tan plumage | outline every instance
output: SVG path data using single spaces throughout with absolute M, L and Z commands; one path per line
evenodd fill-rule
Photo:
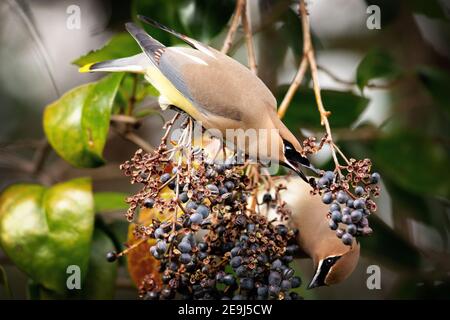
M 230 129 L 255 130 L 258 143 L 247 143 L 243 147 L 246 154 L 262 156 L 267 160 L 275 161 L 288 166 L 299 174 L 303 179 L 308 180 L 300 170 L 301 165 L 313 170 L 307 158 L 301 156 L 301 145 L 295 137 L 279 119 L 276 112 L 276 99 L 264 83 L 247 68 L 233 59 L 210 47 L 166 27 L 148 18 L 139 16 L 141 20 L 170 33 L 186 42 L 192 47 L 166 47 L 133 23 L 126 23 L 127 29 L 141 47 L 143 53 L 129 58 L 107 61 L 84 66 L 80 71 L 87 72 L 108 71 L 106 72 L 123 71 L 142 73 L 146 78 L 160 93 L 160 103 L 162 107 L 175 106 L 202 123 L 205 128 L 219 130 L 224 138 L 228 138 L 226 132 Z M 272 145 L 277 147 L 272 151 Z
M 302 251 L 313 260 L 315 275 L 311 282 L 310 287 L 335 284 L 340 282 L 347 278 L 353 271 L 358 263 L 360 252 L 360 245 L 355 240 L 351 247 L 345 245 L 328 226 L 328 220 L 326 216 L 329 210 L 328 206 L 322 203 L 320 196 L 312 196 L 310 193 L 310 188 L 298 179 L 293 177 L 285 180 L 287 190 L 282 196 L 292 211 L 292 217 L 291 224 L 299 230 L 298 239 L 298 243 Z M 322 279 L 318 279 L 319 266 L 329 257 L 339 257 Z

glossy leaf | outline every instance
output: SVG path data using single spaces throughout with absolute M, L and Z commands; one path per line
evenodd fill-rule
M 94 197 L 95 211 L 98 212 L 105 212 L 112 211 L 125 210 L 129 208 L 125 200 L 127 198 L 127 194 L 123 193 L 115 192 L 98 192 L 94 193 Z
M 372 235 L 367 237 L 360 237 L 362 255 L 368 256 L 374 258 L 375 260 L 388 265 L 392 267 L 404 270 L 412 270 L 420 268 L 421 264 L 421 257 L 418 249 L 405 240 L 396 232 L 375 215 L 370 216 L 370 223 L 371 227 L 374 231 Z
M 231 17 L 235 6 L 235 2 L 227 0 L 216 0 L 212 1 L 208 0 L 192 0 L 187 2 L 184 6 L 185 10 L 180 10 L 181 20 L 190 37 L 197 39 L 201 41 L 208 42 L 215 36 L 222 31 Z M 189 10 L 186 8 L 192 8 Z
M 450 115 L 450 89 L 449 91 L 450 76 L 448 72 L 441 70 L 436 68 L 423 66 L 423 67 L 418 68 L 417 73 L 421 82 L 428 91 L 435 101 L 442 106 L 447 113 L 447 115 Z
M 114 245 L 111 239 L 99 228 L 95 228 L 93 235 L 88 270 L 80 289 L 67 290 L 64 292 L 56 292 L 48 289 L 36 282 L 30 279 L 28 286 L 28 294 L 30 299 L 35 300 L 58 300 L 67 299 L 110 300 L 114 298 L 115 288 L 115 284 L 118 266 L 116 263 L 108 263 L 105 258 L 107 252 L 114 250 Z
M 398 67 L 394 60 L 390 54 L 380 49 L 374 49 L 367 54 L 358 65 L 356 73 L 356 82 L 359 88 L 362 92 L 364 88 L 372 79 L 383 78 L 391 78 L 398 75 L 399 71 Z
M 400 186 L 414 193 L 421 195 L 425 194 L 448 197 L 450 195 L 449 186 L 450 177 L 448 167 L 448 151 L 443 146 L 428 138 L 420 134 L 416 134 L 412 132 L 400 132 L 384 137 L 376 142 L 374 153 L 374 161 L 381 170 L 383 175 L 387 175 Z
M 94 206 L 90 180 L 85 178 L 79 178 L 47 188 L 33 184 L 17 184 L 6 189 L 0 197 L 0 245 L 13 262 L 36 282 L 48 289 L 60 293 L 66 290 L 67 267 L 72 264 L 80 267 L 82 277 L 87 272 L 94 219 Z
M 93 233 L 91 253 L 90 254 L 89 267 L 79 297 L 84 299 L 95 300 L 100 299 L 105 300 L 114 298 L 118 265 L 117 263 L 110 263 L 105 258 L 107 253 L 115 250 L 113 241 L 100 229 L 96 228 Z
M 125 32 L 114 35 L 101 49 L 90 52 L 73 61 L 72 63 L 80 67 L 90 63 L 93 63 L 113 59 L 115 59 L 132 56 L 141 52 L 141 50 L 136 42 L 131 35 Z
M 96 167 L 102 165 L 104 161 L 102 154 L 105 145 L 108 132 L 112 105 L 120 83 L 124 73 L 115 73 L 107 76 L 97 82 L 78 87 L 66 93 L 58 100 L 47 106 L 44 115 L 44 129 L 49 142 L 59 155 L 68 162 L 77 167 Z
M 337 128 L 348 127 L 356 120 L 367 105 L 369 101 L 368 99 L 349 92 L 329 90 L 322 90 L 322 98 L 326 109 L 331 112 L 329 119 L 332 128 Z M 294 132 L 298 132 L 299 128 L 305 127 L 308 128 L 316 128 L 321 127 L 320 122 L 320 116 L 316 106 L 317 106 L 313 90 L 309 89 L 301 88 L 295 95 L 283 120 L 288 127 Z M 282 100 L 287 90 L 288 86 L 284 86 L 279 89 L 278 101 Z
M 10 288 L 8 279 L 6 271 L 3 267 L 3 266 L 0 265 L 0 287 L 3 287 L 4 291 L 6 294 L 8 298 L 12 298 L 12 292 Z

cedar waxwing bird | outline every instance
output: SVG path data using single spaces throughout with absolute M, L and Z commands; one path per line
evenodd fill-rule
M 299 230 L 297 240 L 301 252 L 300 256 L 311 257 L 314 267 L 314 275 L 308 287 L 310 289 L 326 285 L 332 285 L 343 281 L 352 273 L 358 263 L 360 252 L 360 246 L 354 238 L 352 246 L 344 245 L 341 240 L 336 235 L 336 233 L 329 228 L 327 214 L 330 208 L 322 202 L 320 195 L 311 195 L 309 186 L 301 182 L 301 180 L 295 177 L 280 177 L 275 180 L 275 184 L 282 183 L 287 187 L 280 195 L 282 200 L 286 202 L 292 213 L 289 224 L 294 228 Z M 269 210 L 269 219 L 276 218 L 276 214 Z
M 252 129 L 257 132 L 257 141 L 259 146 L 265 146 L 268 151 L 267 158 L 292 169 L 308 182 L 300 167 L 305 167 L 317 172 L 306 157 L 301 155 L 302 145 L 276 115 L 276 99 L 264 83 L 245 66 L 215 49 L 168 28 L 149 18 L 138 16 L 140 20 L 169 33 L 185 42 L 191 47 L 166 47 L 133 23 L 126 23 L 126 28 L 144 52 L 131 57 L 89 64 L 80 68 L 80 72 L 126 72 L 141 73 L 160 93 L 159 102 L 162 109 L 173 106 L 183 111 L 202 124 L 205 129 L 218 129 L 225 138 L 227 130 L 244 130 Z M 275 142 L 276 148 L 273 152 L 269 146 Z

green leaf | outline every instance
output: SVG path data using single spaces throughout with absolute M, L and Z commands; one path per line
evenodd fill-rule
M 19 184 L 8 187 L 0 196 L 0 245 L 13 262 L 36 282 L 48 289 L 60 293 L 65 292 L 67 275 L 66 271 L 68 266 L 75 265 L 80 267 L 82 276 L 87 272 L 94 219 L 94 205 L 90 178 L 80 178 L 55 185 L 49 188 L 34 184 Z
M 366 107 L 369 101 L 368 99 L 349 92 L 329 90 L 322 90 L 322 98 L 326 109 L 331 112 L 329 119 L 332 128 L 336 128 L 349 127 L 359 116 Z M 317 106 L 313 90 L 308 88 L 301 88 L 295 95 L 283 120 L 290 129 L 294 132 L 298 132 L 299 128 L 303 127 L 310 128 L 317 128 L 321 127 L 320 122 L 320 115 L 316 106 Z M 286 93 L 288 86 L 284 86 L 280 88 L 277 100 L 281 101 Z
M 74 64 L 81 67 L 87 64 L 102 61 L 127 57 L 137 54 L 141 52 L 141 50 L 136 42 L 128 32 L 124 32 L 115 35 L 110 39 L 108 43 L 98 50 L 89 52 L 85 55 L 80 57 L 72 62 Z
M 44 115 L 44 129 L 49 142 L 59 155 L 68 162 L 77 167 L 96 167 L 102 165 L 104 162 L 102 155 L 109 129 L 110 118 L 112 107 L 123 73 L 117 73 L 108 75 L 99 81 L 78 87 L 66 93 L 58 100 L 47 106 Z
M 399 68 L 390 54 L 380 49 L 374 49 L 365 56 L 359 64 L 357 68 L 356 75 L 356 82 L 359 88 L 362 92 L 364 88 L 369 82 L 370 80 L 378 78 L 391 78 L 399 74 Z
M 420 268 L 421 264 L 421 257 L 419 251 L 415 247 L 405 240 L 396 232 L 375 215 L 370 216 L 370 222 L 371 226 L 374 231 L 372 235 L 367 237 L 363 237 L 360 239 L 361 245 L 361 251 L 362 255 L 368 256 L 373 258 L 380 262 L 403 271 L 408 270 L 416 270 Z
M 449 88 L 450 78 L 450 74 L 447 72 L 433 67 L 423 66 L 417 69 L 417 73 L 421 82 L 428 91 L 435 101 L 442 106 L 447 113 L 447 115 L 450 115 L 450 92 Z
M 442 196 L 447 197 L 450 195 L 449 188 L 450 177 L 448 167 L 448 151 L 441 145 L 421 134 L 414 133 L 409 131 L 397 132 L 378 140 L 375 145 L 374 154 L 374 161 L 381 170 L 383 175 L 387 175 L 392 180 L 405 189 L 420 195 L 426 194 L 434 196 Z
M 429 17 L 430 18 L 435 18 L 448 20 L 444 11 L 444 9 L 439 0 L 429 0 L 425 1 L 421 0 L 411 0 L 407 2 L 410 6 L 413 11 L 419 14 L 425 15 Z
M 115 291 L 118 265 L 117 263 L 111 263 L 106 260 L 106 254 L 111 251 L 115 250 L 113 241 L 100 229 L 96 228 L 94 231 L 88 271 L 80 293 L 77 297 L 85 299 L 94 300 L 103 299 L 101 300 L 113 299 Z
M 4 290 L 8 298 L 12 298 L 12 292 L 10 288 L 8 279 L 7 274 L 4 268 L 0 264 L 0 285 L 4 287 Z
M 107 252 L 115 250 L 113 242 L 101 229 L 95 228 L 93 233 L 89 264 L 88 270 L 80 289 L 67 290 L 63 293 L 50 290 L 44 287 L 38 283 L 30 279 L 28 286 L 28 295 L 31 300 L 51 300 L 74 299 L 103 300 L 110 300 L 114 298 L 115 288 L 115 284 L 117 275 L 118 263 L 108 263 L 105 258 Z
M 131 7 L 131 15 L 135 22 L 147 30 L 151 36 L 167 46 L 183 43 L 184 42 L 164 31 L 148 25 L 137 19 L 137 15 L 143 15 L 154 19 L 172 29 L 183 34 L 188 34 L 181 21 L 180 16 L 180 12 L 181 8 L 184 8 L 187 2 L 186 0 L 165 0 L 163 5 L 159 2 L 155 1 L 137 0 L 133 0 Z
M 230 18 L 234 10 L 235 2 L 227 0 L 216 0 L 212 1 L 208 0 L 193 0 L 185 2 L 184 9 L 180 10 L 180 14 L 181 20 L 190 37 L 206 42 L 210 41 L 213 37 L 220 33 L 226 25 Z
M 94 197 L 95 211 L 98 212 L 106 212 L 111 211 L 124 210 L 128 209 L 128 205 L 125 201 L 128 195 L 126 193 L 110 192 L 98 192 L 94 193 Z

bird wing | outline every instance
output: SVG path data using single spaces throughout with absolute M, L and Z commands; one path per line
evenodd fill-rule
M 195 40 L 188 38 L 160 25 L 159 27 L 188 41 L 192 48 L 184 47 L 166 47 L 154 39 L 143 30 L 132 23 L 127 23 L 126 27 L 155 66 L 183 96 L 190 101 L 191 105 L 177 106 L 190 114 L 201 114 L 206 118 L 214 116 L 239 122 L 244 119 L 254 118 L 267 112 L 267 107 L 276 109 L 276 101 L 272 94 L 262 81 L 247 68 L 233 59 Z

